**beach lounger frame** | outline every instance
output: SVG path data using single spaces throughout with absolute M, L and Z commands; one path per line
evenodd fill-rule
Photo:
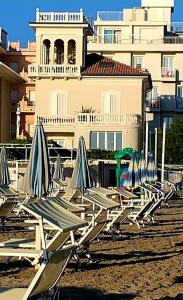
M 38 299 L 55 299 L 59 299 L 59 289 L 55 287 L 67 265 L 74 250 L 76 246 L 71 246 L 54 252 L 49 255 L 50 256 L 47 261 L 43 261 L 40 267 L 28 288 L 27 289 L 23 288 L 0 288 L 0 300 L 6 300 L 10 299 L 19 300 L 26 300 L 31 297 L 39 295 Z

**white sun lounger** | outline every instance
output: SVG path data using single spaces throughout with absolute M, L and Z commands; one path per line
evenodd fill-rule
M 26 300 L 34 296 L 34 297 L 39 296 L 35 299 L 48 299 L 55 299 L 56 295 L 59 300 L 59 292 L 58 288 L 54 290 L 53 289 L 56 285 L 67 265 L 75 247 L 71 246 L 73 247 L 68 247 L 61 250 L 56 251 L 52 253 L 48 261 L 43 261 L 40 267 L 30 285 L 29 285 L 28 289 L 24 288 L 0 288 L 0 300 Z

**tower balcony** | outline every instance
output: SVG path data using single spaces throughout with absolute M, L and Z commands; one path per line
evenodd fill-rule
M 57 64 L 51 65 L 46 65 L 32 64 L 28 66 L 28 76 L 31 77 L 42 77 L 46 78 L 51 77 L 55 77 L 59 78 L 63 77 L 80 77 L 81 73 L 81 67 L 77 65 L 55 65 Z
M 41 23 L 50 23 L 48 22 L 55 23 L 83 23 L 85 22 L 85 18 L 82 9 L 80 9 L 80 12 L 44 12 L 40 12 L 38 8 L 36 11 L 36 22 Z

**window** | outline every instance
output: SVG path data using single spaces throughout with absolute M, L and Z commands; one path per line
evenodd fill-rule
M 121 30 L 104 30 L 104 43 L 109 44 L 120 44 L 121 42 Z
M 144 20 L 147 21 L 148 21 L 148 10 L 145 10 Z
M 18 62 L 10 62 L 9 67 L 10 65 L 10 68 L 14 70 L 16 72 L 20 71 L 19 70 L 18 66 Z
M 67 102 L 68 92 L 60 91 L 56 91 L 51 93 L 50 102 L 50 114 L 52 115 L 56 115 L 60 116 L 68 114 L 67 113 Z
M 18 101 L 18 91 L 16 90 L 11 90 L 11 102 L 12 104 L 16 104 Z
M 173 120 L 173 116 L 165 116 L 161 117 L 161 125 L 163 126 L 164 121 L 166 123 L 166 127 L 169 128 L 171 127 Z
M 30 90 L 29 93 L 29 105 L 35 105 L 35 90 Z
M 156 86 L 154 86 L 152 90 L 147 92 L 146 101 L 146 103 L 147 107 L 158 108 L 160 107 L 160 102 L 158 92 L 158 87 Z
M 93 149 L 109 150 L 114 151 L 123 149 L 122 148 L 122 132 L 98 132 L 94 131 L 90 133 L 90 148 Z
M 132 62 L 133 66 L 133 67 L 138 68 L 140 68 L 140 70 L 143 66 L 143 56 L 133 56 Z
M 174 77 L 175 73 L 174 72 L 174 57 L 172 56 L 166 56 L 164 55 L 162 59 L 162 77 Z
M 120 93 L 115 91 L 109 91 L 104 93 L 103 109 L 103 113 L 108 114 L 119 114 L 120 112 Z

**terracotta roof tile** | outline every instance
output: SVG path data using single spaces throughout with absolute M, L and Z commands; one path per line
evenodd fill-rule
M 148 75 L 149 73 L 142 70 L 127 65 L 116 61 L 111 59 L 112 58 L 105 57 L 101 55 L 95 54 L 97 53 L 93 53 L 86 56 L 86 65 L 82 72 L 82 75 L 95 76 L 123 76 Z

